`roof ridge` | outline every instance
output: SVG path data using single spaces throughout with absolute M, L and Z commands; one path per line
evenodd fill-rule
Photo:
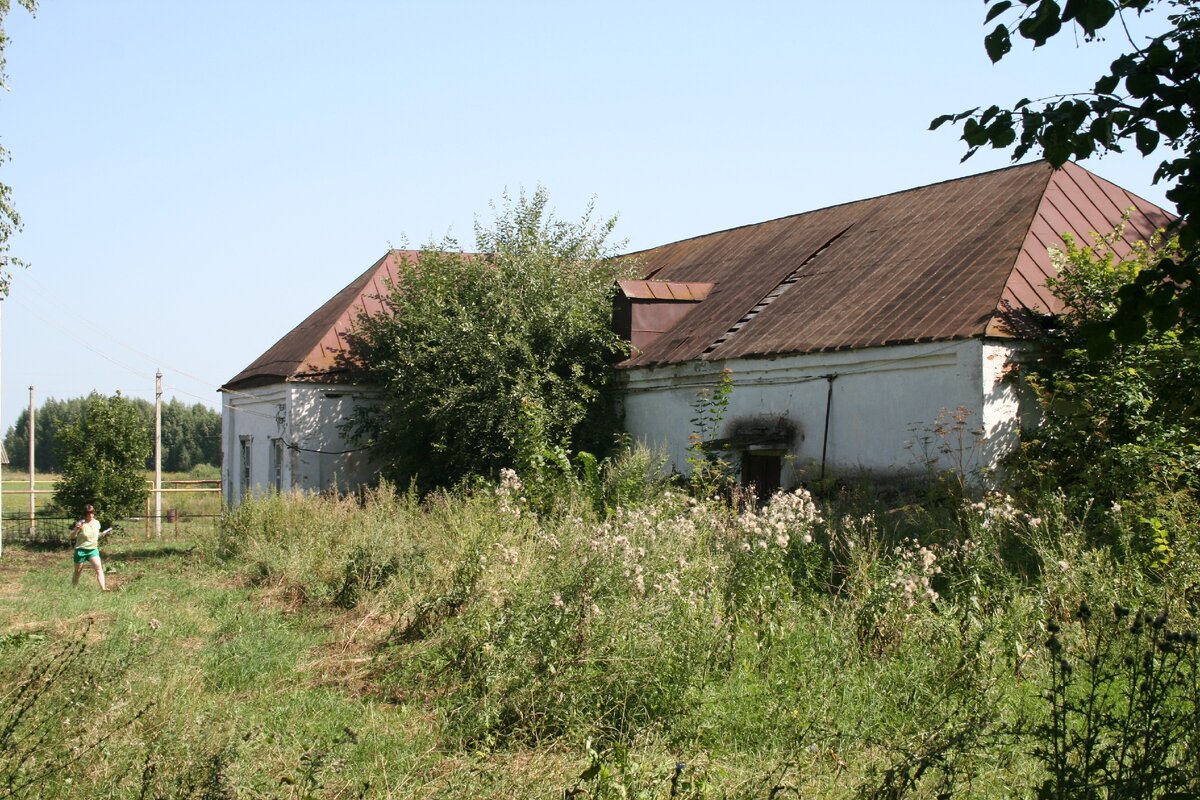
M 1032 168 L 1037 165 L 1049 166 L 1049 162 L 1044 159 L 1038 159 L 1027 163 L 1007 166 L 955 178 L 951 178 L 859 199 L 832 204 L 804 211 L 731 227 L 664 243 L 623 254 L 621 257 L 632 257 L 670 245 L 699 240 L 712 236 L 795 218 L 830 210 L 859 204 L 927 189 L 937 186 L 975 179 L 1001 172 Z
M 1048 172 L 1037 202 L 1033 204 L 1018 245 L 1015 251 L 1012 263 L 1004 280 L 999 289 L 999 294 L 989 315 L 988 321 L 984 326 L 985 333 L 992 328 L 997 318 L 1011 317 L 1013 312 L 1004 308 L 1007 302 L 1005 295 L 1009 290 L 1014 278 L 1019 276 L 1022 257 L 1026 243 L 1032 234 L 1032 230 L 1042 210 L 1043 205 L 1047 202 L 1047 197 L 1056 175 L 1061 168 L 1054 168 Z

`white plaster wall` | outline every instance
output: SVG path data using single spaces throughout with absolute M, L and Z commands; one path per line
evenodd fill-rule
M 829 429 L 824 459 L 826 475 L 851 476 L 862 473 L 891 475 L 923 472 L 919 445 L 907 446 L 923 436 L 930 439 L 930 455 L 939 459 L 938 468 L 953 469 L 961 458 L 965 470 L 974 470 L 994 457 L 986 448 L 971 447 L 946 455 L 936 452 L 942 439 L 933 433 L 941 409 L 952 415 L 960 406 L 970 411 L 966 428 L 1002 428 L 1009 409 L 1009 395 L 992 379 L 1001 367 L 1001 347 L 989 345 L 994 359 L 985 363 L 981 339 L 760 359 L 737 359 L 725 362 L 697 362 L 667 367 L 645 367 L 625 371 L 625 428 L 639 439 L 666 452 L 671 468 L 687 472 L 687 449 L 698 390 L 715 387 L 725 366 L 732 370 L 733 387 L 719 436 L 727 436 L 740 418 L 785 418 L 799 429 L 784 462 L 782 480 L 786 486 L 820 476 L 827 407 Z M 985 398 L 985 382 L 991 394 Z
M 242 467 L 240 443 L 243 437 L 250 437 L 251 457 L 251 492 L 260 493 L 270 485 L 270 440 L 284 436 L 287 406 L 287 389 L 284 383 L 224 393 L 222 407 L 223 460 L 222 473 L 223 498 L 227 504 L 235 505 L 240 499 Z
M 984 404 L 983 420 L 985 437 L 985 464 L 995 469 L 1003 456 L 1018 447 L 1021 430 L 1036 423 L 1037 411 L 1015 377 L 1015 371 L 1032 346 L 1028 343 L 999 340 L 985 340 L 982 345 L 981 357 Z
M 271 441 L 282 438 L 285 444 L 281 476 L 284 491 L 348 491 L 373 480 L 377 472 L 371 463 L 369 454 L 343 436 L 340 426 L 353 414 L 359 403 L 370 400 L 366 392 L 354 386 L 283 382 L 273 385 L 225 393 L 222 414 L 224 500 L 234 506 L 239 500 L 242 470 L 240 442 L 245 435 L 251 437 L 251 493 L 260 494 L 273 489 L 273 473 L 271 469 Z
M 378 471 L 371 461 L 369 452 L 347 439 L 341 429 L 363 402 L 370 402 L 370 392 L 355 386 L 306 383 L 290 383 L 289 388 L 289 439 L 295 446 L 289 453 L 289 469 L 292 487 L 305 490 L 345 492 L 374 481 Z

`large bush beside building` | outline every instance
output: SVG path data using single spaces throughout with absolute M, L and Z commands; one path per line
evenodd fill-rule
M 504 201 L 491 225 L 476 225 L 475 253 L 465 253 L 453 239 L 423 249 L 418 259 L 406 262 L 382 299 L 387 313 L 359 317 L 352 353 L 360 380 L 380 386 L 380 402 L 355 418 L 352 430 L 380 458 L 386 475 L 403 485 L 414 480 L 423 488 L 451 485 L 468 476 L 492 476 L 503 467 L 526 467 L 554 452 L 604 449 L 616 431 L 612 366 L 626 346 L 611 328 L 612 300 L 616 280 L 628 270 L 616 262 L 609 239 L 615 219 L 596 221 L 590 208 L 577 224 L 556 219 L 549 209 L 547 192 L 539 188 L 535 193 Z
M 1121 295 L 1157 262 L 1182 258 L 1177 240 L 1156 237 L 1149 243 L 1138 243 L 1128 257 L 1118 258 L 1113 251 L 1123 232 L 1118 228 L 1084 245 L 1067 236 L 1063 249 L 1051 253 L 1059 274 L 1046 283 L 1065 308 L 1038 344 L 1037 356 L 1022 365 L 1042 416 L 1037 427 L 1026 433 L 1012 464 L 1014 477 L 1025 490 L 1039 495 L 1063 486 L 1082 502 L 1105 506 L 1115 503 L 1136 508 L 1147 521 L 1147 540 L 1161 538 L 1151 530 L 1156 524 L 1174 528 L 1176 516 L 1194 517 L 1200 482 L 1200 341 L 1186 333 L 1178 319 L 1174 325 L 1148 326 L 1135 342 L 1118 342 L 1106 328 Z

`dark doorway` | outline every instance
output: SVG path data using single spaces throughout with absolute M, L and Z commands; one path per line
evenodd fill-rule
M 781 483 L 781 457 L 777 455 L 768 455 L 746 452 L 742 458 L 741 482 L 744 487 L 754 486 L 759 500 L 764 502 L 780 489 Z

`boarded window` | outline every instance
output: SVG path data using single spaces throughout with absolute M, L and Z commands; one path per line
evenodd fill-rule
M 765 455 L 747 452 L 742 456 L 742 486 L 747 487 L 754 486 L 756 494 L 760 501 L 766 501 L 781 487 L 781 466 L 782 458 L 777 455 Z

